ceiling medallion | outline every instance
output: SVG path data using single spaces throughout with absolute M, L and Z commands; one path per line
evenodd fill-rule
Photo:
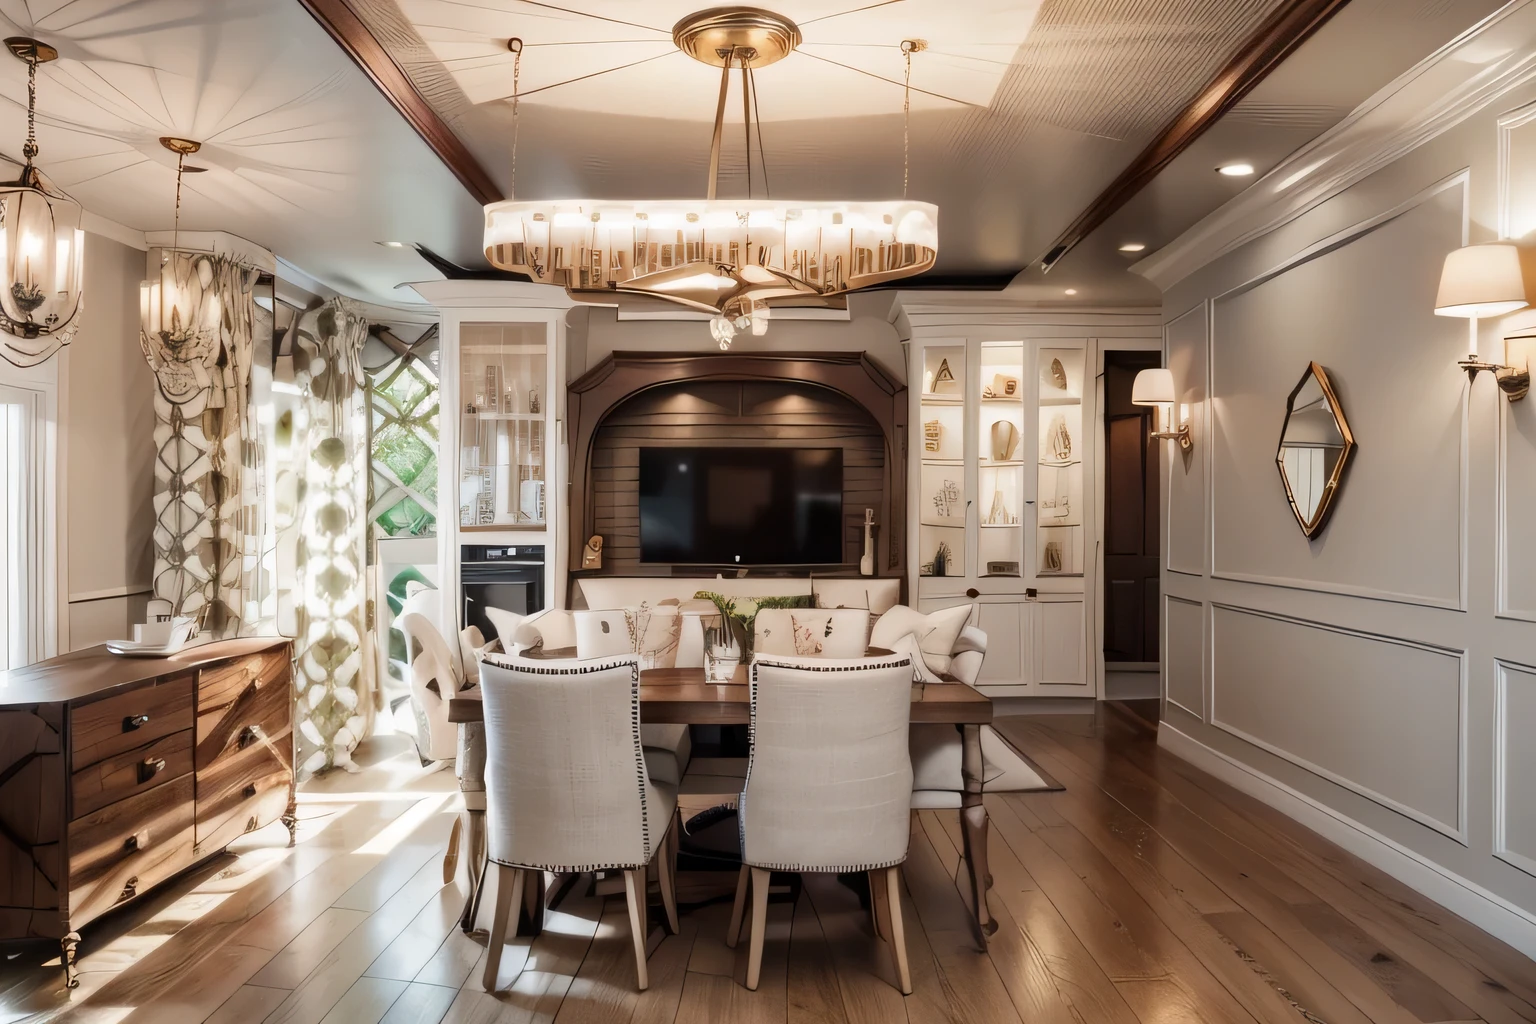
M 711 148 L 707 194 L 702 200 L 616 201 L 585 199 L 498 202 L 485 206 L 485 254 L 492 266 L 564 288 L 577 301 L 613 303 L 615 297 L 642 296 L 713 314 L 710 331 L 723 350 L 739 332 L 765 333 L 771 304 L 818 305 L 843 294 L 905 278 L 932 268 L 937 254 L 937 207 L 905 199 L 905 169 L 903 199 L 883 202 L 803 201 L 770 198 L 758 124 L 757 147 L 764 180 L 764 198 L 752 198 L 752 151 L 756 104 L 755 70 L 788 57 L 802 39 L 797 25 L 778 14 L 746 6 L 699 11 L 678 21 L 672 35 L 681 52 L 722 70 Z M 739 68 L 742 81 L 748 194 L 743 200 L 715 198 L 731 69 Z M 909 77 L 911 55 L 922 46 L 902 44 Z M 514 120 L 518 106 L 514 75 Z

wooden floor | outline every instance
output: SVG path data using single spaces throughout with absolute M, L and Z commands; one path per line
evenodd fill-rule
M 651 990 L 636 993 L 623 899 L 568 895 L 540 938 L 507 947 L 498 995 L 479 988 L 485 935 L 465 936 L 456 927 L 462 883 L 443 885 L 440 860 L 456 802 L 450 773 L 424 774 L 404 756 L 315 782 L 302 795 L 300 845 L 289 851 L 280 828 L 246 837 L 237 851 L 84 933 L 81 986 L 66 993 L 50 950 L 29 949 L 0 966 L 0 1020 L 72 1020 L 96 1022 L 326 1024 L 509 1022 L 1001 1022 L 1107 1024 L 1169 1022 L 1536 1022 L 1536 964 L 1283 817 L 1157 749 L 1151 725 L 1119 708 L 1105 707 L 1096 715 L 1004 719 L 999 727 L 1067 787 L 1065 792 L 991 797 L 991 909 L 1001 923 L 988 957 L 973 949 L 957 885 L 959 833 L 955 814 L 924 812 L 914 828 L 903 896 L 915 994 L 904 999 L 893 989 L 891 968 L 853 894 L 831 878 L 808 877 L 799 903 L 771 904 L 762 985 L 755 994 L 741 987 L 745 952 L 722 945 L 728 905 L 714 904 L 685 915 L 679 936 L 652 935 Z

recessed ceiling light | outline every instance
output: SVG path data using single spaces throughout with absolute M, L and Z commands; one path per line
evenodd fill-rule
M 1072 296 L 1077 294 L 1077 290 L 1074 288 L 1065 288 L 1065 295 Z
M 1136 242 L 1130 242 L 1120 245 L 1118 251 L 1128 253 L 1137 253 L 1143 251 L 1146 247 L 1144 243 Z
M 1247 176 L 1254 173 L 1254 168 L 1252 164 L 1239 162 L 1225 165 L 1218 167 L 1217 171 L 1221 174 L 1226 176 L 1235 177 Z
M 396 248 L 400 248 L 405 246 L 405 243 L 398 241 L 382 241 L 380 244 L 387 247 Z

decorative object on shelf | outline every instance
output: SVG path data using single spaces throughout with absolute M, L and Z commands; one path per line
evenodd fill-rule
M 1006 508 L 1003 494 L 1001 490 L 995 490 L 986 521 L 988 525 L 1012 525 L 1017 524 L 1018 520 L 1016 516 L 1012 515 Z
M 1041 378 L 1042 389 L 1054 390 L 1064 392 L 1068 391 L 1068 381 L 1064 367 L 1059 358 L 1052 358 L 1048 366 L 1042 367 Z
M 1156 429 L 1148 436 L 1157 439 L 1177 441 L 1182 450 L 1189 451 L 1193 446 L 1188 423 L 1179 424 L 1175 422 L 1175 388 L 1171 371 L 1165 368 L 1149 368 L 1139 371 L 1134 381 L 1131 400 L 1133 404 L 1155 407 L 1158 422 L 1154 427 L 1161 425 L 1161 430 Z
M 476 525 L 489 526 L 495 524 L 495 516 L 493 498 L 489 493 L 482 492 L 477 496 L 476 509 Z
M 1019 383 L 1018 378 L 999 373 L 994 375 L 990 384 L 983 389 L 983 398 L 1008 398 L 1019 397 Z
M 45 182 L 34 163 L 39 151 L 34 130 L 37 65 L 57 59 L 57 49 L 34 39 L 13 36 L 4 41 L 11 54 L 28 65 L 27 138 L 21 150 L 25 162 L 16 181 L 0 184 L 0 321 L 0 357 L 22 368 L 41 363 L 72 340 L 78 328 L 83 294 L 83 234 L 80 205 Z
M 990 561 L 986 562 L 988 576 L 1016 576 L 1020 574 L 1020 563 L 1016 561 L 1005 561 Z
M 1044 440 L 1044 450 L 1047 460 L 1058 463 L 1065 463 L 1071 461 L 1073 450 L 1072 439 L 1067 426 L 1065 416 L 1058 412 L 1051 418 Z
M 751 198 L 752 140 L 756 103 L 743 103 L 748 179 L 746 199 L 716 200 L 730 72 L 739 67 L 746 98 L 755 98 L 755 71 L 790 55 L 802 41 L 799 26 L 780 15 L 753 7 L 720 7 L 691 14 L 674 25 L 673 42 L 685 54 L 722 71 L 711 145 L 706 199 L 694 201 L 504 201 L 485 206 L 484 254 L 494 267 L 527 275 L 538 283 L 562 286 L 577 300 L 610 302 L 628 295 L 664 300 L 712 314 L 710 333 L 724 349 L 739 332 L 765 333 L 769 305 L 781 299 L 822 300 L 922 273 L 934 265 L 938 248 L 936 207 L 914 201 L 805 203 Z M 519 40 L 513 75 L 512 111 L 516 135 L 521 47 Z M 901 47 L 907 64 L 923 44 L 908 40 Z M 761 124 L 756 125 L 761 158 Z
M 1064 572 L 1064 546 L 1061 540 L 1048 540 L 1042 550 L 1042 572 L 1059 573 Z
M 993 422 L 990 429 L 991 445 L 991 456 L 993 461 L 1004 462 L 1014 460 L 1020 440 L 1020 433 L 1014 424 L 1007 420 L 998 420 Z
M 941 422 L 936 419 L 924 422 L 923 426 L 924 442 L 924 451 L 931 453 L 937 453 L 940 449 L 943 430 Z
M 299 479 L 278 490 L 294 495 L 294 507 L 280 510 L 293 537 L 292 554 L 279 559 L 280 577 L 293 581 L 289 593 L 279 592 L 280 617 L 292 620 L 296 645 L 300 772 L 304 777 L 333 766 L 356 772 L 351 752 L 371 732 L 375 708 L 374 659 L 363 657 L 366 599 L 366 494 L 368 467 L 366 384 L 359 356 L 369 333 L 367 323 L 349 301 L 333 299 L 299 317 L 294 334 L 295 383 L 300 393 L 295 404 L 293 454 Z
M 581 569 L 602 569 L 602 562 L 603 538 L 599 535 L 593 534 L 586 543 L 583 551 Z
M 941 518 L 952 518 L 959 507 L 960 499 L 960 490 L 958 484 L 954 481 L 946 479 L 942 483 L 940 490 L 934 495 L 933 499 L 937 515 Z
M 1499 387 L 1511 403 L 1523 399 L 1531 387 L 1529 362 L 1519 367 L 1479 359 L 1476 319 L 1499 317 L 1528 306 L 1520 248 L 1512 243 L 1500 242 L 1467 246 L 1448 252 L 1444 261 L 1434 311 L 1437 315 L 1470 318 L 1470 355 L 1457 363 L 1468 375 L 1470 385 L 1482 370 L 1492 371 Z
M 528 413 L 538 415 L 541 411 L 540 399 L 538 385 L 533 385 L 529 390 Z
M 545 518 L 544 489 L 544 481 L 537 479 L 522 480 L 519 486 L 519 502 L 518 513 L 520 521 L 529 522 L 543 522 Z
M 941 541 L 938 545 L 932 565 L 932 576 L 945 576 L 952 556 L 952 552 L 947 542 Z
M 860 575 L 868 577 L 875 575 L 874 535 L 875 527 L 874 508 L 867 508 L 864 510 L 862 551 L 859 564 Z
M 952 393 L 958 386 L 958 382 L 950 368 L 947 358 L 941 358 L 940 363 L 933 376 L 931 390 L 932 394 Z
M 484 376 L 484 393 L 477 393 L 477 404 L 483 406 L 487 412 L 492 414 L 511 411 L 500 407 L 500 400 L 501 389 L 498 379 L 498 367 L 492 363 L 485 367 Z
M 1313 361 L 1289 396 L 1276 460 L 1290 506 L 1305 536 L 1311 538 L 1321 531 L 1327 520 L 1356 444 L 1326 370 Z

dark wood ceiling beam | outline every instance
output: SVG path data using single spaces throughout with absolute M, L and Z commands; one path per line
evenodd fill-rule
M 345 0 L 299 0 L 316 20 L 368 76 L 374 84 L 479 203 L 486 204 L 501 201 L 504 197 L 484 168 L 420 93 L 409 78 Z
M 1151 182 L 1166 167 L 1265 78 L 1345 5 L 1349 0 L 1286 0 L 1262 23 L 1215 78 L 1167 125 L 1164 129 L 1065 230 L 1041 260 L 1041 269 L 1048 272 L 1064 255 L 1106 221 Z

